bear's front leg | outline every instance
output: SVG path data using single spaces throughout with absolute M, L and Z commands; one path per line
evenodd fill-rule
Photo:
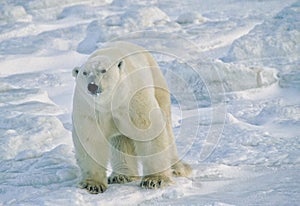
M 105 167 L 107 163 L 108 153 L 107 145 L 105 145 L 105 142 L 100 143 L 96 141 L 92 144 L 84 144 L 83 140 L 79 139 L 75 130 L 73 132 L 73 139 L 74 143 L 77 162 L 81 170 L 82 180 L 79 184 L 79 188 L 86 189 L 89 193 L 94 194 L 102 193 L 108 188 L 106 172 L 106 168 Z
M 119 135 L 112 138 L 111 137 L 110 144 L 111 144 L 110 148 L 111 156 L 110 158 L 113 171 L 109 178 L 108 179 L 108 183 L 111 184 L 121 184 L 133 181 L 139 179 L 138 174 L 137 157 L 136 159 L 135 149 L 132 140 L 131 140 L 127 137 L 123 135 Z
M 89 193 L 94 194 L 103 193 L 108 187 L 106 173 L 106 169 L 96 164 L 92 166 L 90 165 L 87 167 L 83 167 L 86 166 L 78 161 L 79 166 L 80 165 L 82 173 L 82 180 L 79 184 L 79 187 L 82 189 L 86 189 Z M 92 160 L 86 159 L 83 161 L 88 162 Z

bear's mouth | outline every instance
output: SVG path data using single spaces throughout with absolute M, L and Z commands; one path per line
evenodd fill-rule
M 89 92 L 93 95 L 98 95 L 102 92 L 101 91 L 100 87 L 93 82 L 92 82 L 88 84 L 87 88 Z

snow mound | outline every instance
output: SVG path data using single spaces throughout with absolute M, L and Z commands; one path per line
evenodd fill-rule
M 68 26 L 64 28 L 60 28 L 53 30 L 42 32 L 36 35 L 32 35 L 17 37 L 8 38 L 0 42 L 0 55 L 28 54 L 33 53 L 46 49 L 56 51 L 56 50 L 61 51 L 75 50 L 77 43 L 71 42 L 77 39 L 79 41 L 83 36 L 85 27 L 81 25 L 76 26 Z M 73 34 L 76 33 L 76 35 Z M 17 34 L 12 34 L 15 35 Z
M 72 6 L 74 6 L 78 5 L 77 10 L 86 12 L 87 10 L 83 9 L 87 7 L 81 6 L 83 2 L 80 0 L 33 0 L 25 3 L 24 3 L 29 13 L 33 15 L 36 18 L 42 20 L 54 20 L 58 17 L 64 17 L 67 15 L 71 15 L 70 13 L 71 9 L 67 10 L 64 10 L 64 8 L 68 7 L 72 8 Z M 105 5 L 111 2 L 112 1 L 106 0 L 101 1 L 93 0 L 86 0 L 83 4 L 96 6 Z M 79 16 L 83 16 L 87 17 L 87 15 L 79 14 L 81 13 L 77 13 L 75 14 Z M 73 11 L 76 11 L 75 6 L 75 8 L 73 7 Z
M 87 54 L 91 53 L 98 48 L 97 43 L 100 42 L 104 42 L 108 40 L 111 36 L 116 35 L 119 33 L 120 33 L 120 29 L 114 27 L 110 29 L 108 27 L 108 29 L 103 25 L 102 21 L 96 20 L 94 20 L 88 25 L 86 35 L 84 39 L 84 40 L 79 43 L 77 48 L 77 52 L 85 54 Z
M 156 0 L 113 0 L 112 2 L 112 6 L 121 7 L 130 7 L 138 5 L 141 6 L 147 6 L 155 4 L 159 1 Z
M 280 73 L 279 74 L 279 84 L 280 86 L 285 88 L 290 87 L 297 88 L 295 89 L 300 89 L 300 72 L 298 68 L 295 68 L 292 70 Z
M 170 21 L 169 17 L 162 11 L 159 8 L 155 7 L 145 7 L 137 10 L 133 12 L 131 11 L 127 12 L 121 17 L 123 20 L 124 25 L 128 27 L 145 28 L 150 27 L 164 23 Z
M 296 3 L 291 6 L 284 9 L 274 17 L 257 26 L 246 35 L 233 42 L 227 56 L 223 58 L 224 61 L 229 62 L 240 62 L 248 64 L 256 64 L 279 68 L 280 70 L 281 65 L 291 64 L 299 59 L 300 49 L 300 21 L 299 17 L 300 7 L 300 3 Z
M 10 24 L 17 22 L 31 22 L 32 20 L 32 16 L 28 14 L 27 13 L 23 6 L 18 6 L 6 5 L 2 3 L 0 3 L 0 25 L 9 23 Z
M 109 41 L 115 38 L 119 38 L 126 35 L 130 32 L 141 30 L 157 30 L 161 28 L 160 26 L 170 23 L 169 17 L 162 11 L 156 7 L 141 7 L 135 10 L 126 11 L 121 14 L 115 14 L 109 15 L 105 18 L 100 20 L 95 20 L 91 22 L 88 26 L 85 39 L 78 44 L 77 51 L 80 53 L 88 54 L 92 52 L 99 47 L 99 44 Z
M 66 145 L 60 145 L 47 152 L 45 152 L 38 154 L 32 150 L 27 150 L 20 153 L 16 156 L 15 161 L 5 160 L 2 161 L 0 167 L 0 172 L 6 175 L 1 175 L 0 180 L 2 184 L 0 194 L 1 202 L 5 205 L 13 204 L 17 205 L 22 201 L 37 201 L 37 194 L 44 196 L 52 190 L 55 190 L 61 187 L 74 187 L 78 177 L 78 171 L 75 164 L 70 146 Z M 17 190 L 10 190 L 13 185 Z M 22 193 L 23 190 L 27 191 Z M 42 204 L 43 200 L 39 203 Z M 32 205 L 30 203 L 25 204 Z
M 259 67 L 249 67 L 244 65 L 229 63 L 224 63 L 218 60 L 211 62 L 201 62 L 196 66 L 193 67 L 185 62 L 181 62 L 177 60 L 174 60 L 168 63 L 164 62 L 159 63 L 166 78 L 171 92 L 174 97 L 177 101 L 181 99 L 183 108 L 194 108 L 198 106 L 207 106 L 211 104 L 211 101 L 221 101 L 223 93 L 241 91 L 269 86 L 277 82 L 276 71 L 275 69 Z
M 64 8 L 62 12 L 59 14 L 57 18 L 59 19 L 70 18 L 70 17 L 77 18 L 87 19 L 91 18 L 95 18 L 96 16 L 96 10 L 91 7 L 92 6 L 86 5 L 74 5 L 76 6 L 72 6 Z
M 248 89 L 264 87 L 271 85 L 277 81 L 276 73 L 278 72 L 275 69 L 258 67 L 250 67 L 238 64 L 224 63 L 220 61 L 216 61 L 214 65 L 216 67 L 220 77 L 219 81 L 221 81 L 226 92 L 230 92 L 248 90 Z M 216 83 L 218 80 L 213 77 L 210 80 L 212 84 Z
M 6 3 L 0 3 L 0 8 L 1 14 L 5 14 L 0 18 L 0 21 L 3 19 L 9 22 L 16 21 L 16 20 L 24 22 L 31 21 L 32 19 L 40 21 L 43 20 L 55 20 L 61 13 L 66 7 L 70 7 L 83 4 L 88 5 L 104 5 L 112 2 L 108 0 L 95 1 L 97 0 L 85 0 L 83 3 L 82 0 L 31 0 L 29 1 L 9 1 Z M 66 11 L 62 14 L 67 15 Z
M 203 17 L 200 13 L 196 12 L 187 12 L 182 14 L 177 17 L 176 22 L 180 24 L 185 24 L 200 23 L 205 22 L 207 19 Z

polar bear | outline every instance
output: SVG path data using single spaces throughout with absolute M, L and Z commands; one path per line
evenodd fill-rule
M 127 42 L 116 42 L 108 44 L 91 55 L 83 66 L 73 69 L 73 75 L 76 79 L 76 83 L 73 100 L 73 112 L 72 116 L 73 126 L 72 134 L 77 162 L 82 171 L 82 181 L 78 184 L 82 188 L 87 189 L 90 193 L 95 194 L 104 192 L 109 184 L 130 182 L 141 178 L 140 187 L 150 189 L 163 187 L 172 183 L 171 176 L 188 176 L 191 172 L 191 167 L 187 164 L 180 161 L 178 157 L 171 124 L 170 96 L 167 84 L 156 62 L 150 53 L 140 46 Z M 108 161 L 112 169 L 111 175 L 107 178 Z

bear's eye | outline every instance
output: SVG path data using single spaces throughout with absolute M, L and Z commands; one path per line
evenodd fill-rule
M 88 73 L 85 71 L 83 71 L 83 75 L 86 76 Z
M 118 68 L 121 69 L 123 62 L 124 61 L 120 61 L 118 64 Z
M 100 74 L 101 73 L 103 74 L 107 72 L 106 69 L 102 69 L 104 70 L 100 70 Z

